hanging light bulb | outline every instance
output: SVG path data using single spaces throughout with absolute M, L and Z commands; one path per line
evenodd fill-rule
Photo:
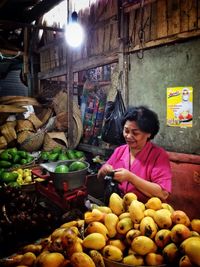
M 84 37 L 84 33 L 83 29 L 79 23 L 77 22 L 78 16 L 76 11 L 74 11 L 71 16 L 71 22 L 68 23 L 65 29 L 65 38 L 69 46 L 76 47 L 80 46 L 82 44 Z

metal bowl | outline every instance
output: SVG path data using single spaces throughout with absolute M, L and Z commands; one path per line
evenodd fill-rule
M 89 163 L 85 161 L 81 161 L 86 164 L 86 168 L 81 170 L 65 173 L 55 173 L 55 170 L 56 166 L 64 164 L 68 166 L 73 162 L 77 161 L 79 160 L 64 160 L 66 161 L 61 161 L 46 163 L 40 164 L 40 166 L 47 170 L 49 173 L 54 185 L 57 190 L 61 191 L 65 190 L 69 190 L 77 188 L 83 186 L 85 183 L 86 176 L 88 172 L 89 164 Z

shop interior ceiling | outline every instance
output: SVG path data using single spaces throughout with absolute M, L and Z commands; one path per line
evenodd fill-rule
M 0 3 L 0 49 L 15 51 L 23 51 L 23 41 L 24 31 L 25 27 L 30 27 L 35 20 L 35 24 L 37 24 L 39 20 L 43 15 L 54 7 L 63 0 L 1 0 Z

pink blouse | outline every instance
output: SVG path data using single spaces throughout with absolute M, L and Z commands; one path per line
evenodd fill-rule
M 133 173 L 142 178 L 149 181 L 159 184 L 161 188 L 171 193 L 171 182 L 172 176 L 169 159 L 167 154 L 165 150 L 149 141 L 140 152 L 137 153 L 133 162 L 131 166 L 129 166 L 129 157 L 130 159 L 129 146 L 127 145 L 123 145 L 115 149 L 114 153 L 111 156 L 108 160 L 107 163 L 113 166 L 114 169 L 120 168 L 124 168 L 129 170 Z M 124 194 L 128 192 L 134 192 L 138 197 L 139 201 L 146 201 L 148 198 L 142 193 L 135 188 L 132 184 L 125 181 L 120 184 L 119 186 L 123 193 Z

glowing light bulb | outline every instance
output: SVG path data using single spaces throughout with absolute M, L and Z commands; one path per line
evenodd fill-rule
M 82 27 L 76 22 L 71 22 L 66 26 L 65 33 L 65 38 L 68 44 L 73 47 L 77 47 L 81 45 L 84 39 L 84 32 Z

